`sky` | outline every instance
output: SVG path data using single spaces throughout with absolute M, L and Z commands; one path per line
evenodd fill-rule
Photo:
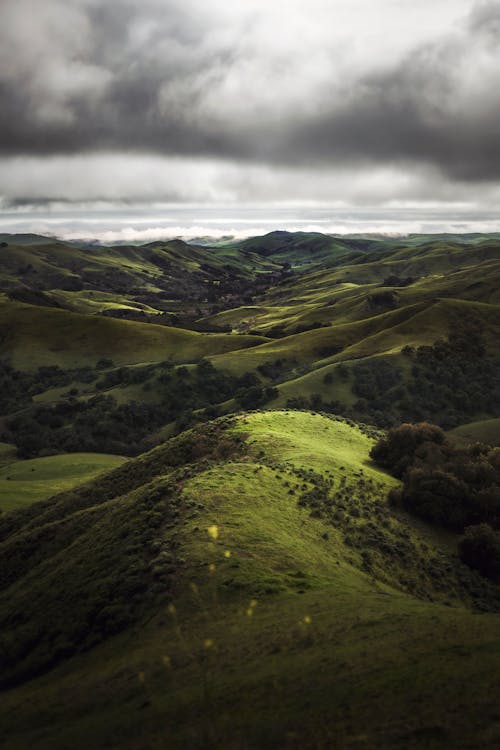
M 35 231 L 67 237 L 93 237 L 106 241 L 148 240 L 166 236 L 243 236 L 273 229 L 315 229 L 328 232 L 500 231 L 500 0 L 177 0 L 0 0 L 0 232 Z

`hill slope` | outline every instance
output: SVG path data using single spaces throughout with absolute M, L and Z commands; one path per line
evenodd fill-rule
M 343 238 L 311 233 L 274 232 L 241 242 L 202 247 L 175 240 L 138 246 L 86 246 L 33 236 L 9 237 L 2 253 L 0 321 L 0 371 L 4 371 L 0 440 L 16 445 L 20 456 L 35 457 L 44 449 L 135 454 L 194 422 L 240 409 L 263 406 L 319 409 L 383 427 L 406 421 L 432 420 L 449 429 L 468 423 L 500 418 L 499 357 L 500 321 L 500 242 L 496 236 L 421 236 L 393 239 L 359 237 Z M 175 367 L 196 364 L 205 357 L 217 368 L 208 389 L 203 376 L 189 380 L 190 369 Z M 72 423 L 78 425 L 80 444 L 69 434 Z
M 120 465 L 125 461 L 124 457 L 102 454 L 75 453 L 66 455 L 50 456 L 24 461 L 10 462 L 0 468 L 0 508 L 1 512 L 9 511 L 40 500 L 50 497 L 56 493 L 72 488 Z
M 385 491 L 397 481 L 377 469 L 367 457 L 374 438 L 356 426 L 312 413 L 284 411 L 243 415 L 188 432 L 79 489 L 6 516 L 0 522 L 3 713 L 0 728 L 8 748 L 242 748 L 494 748 L 499 742 L 497 670 L 500 666 L 499 614 L 475 614 L 471 607 L 498 607 L 497 592 L 457 562 L 448 539 L 386 506 Z
M 143 324 L 136 322 L 72 313 L 65 310 L 46 308 L 5 300 L 0 302 L 0 353 L 16 368 L 31 369 L 41 365 L 59 365 L 66 368 L 93 365 L 101 358 L 110 357 L 118 364 L 129 364 L 168 360 L 176 363 L 197 360 L 204 356 L 219 353 L 240 347 L 254 346 L 264 340 L 254 336 L 232 336 L 228 334 L 202 334 L 192 331 L 164 326 Z

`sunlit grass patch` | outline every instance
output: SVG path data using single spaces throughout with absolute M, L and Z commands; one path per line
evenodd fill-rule
M 76 453 L 19 461 L 0 468 L 0 509 L 4 511 L 12 510 L 52 496 L 58 493 L 72 488 L 122 464 L 126 459 L 120 456 L 102 454 L 80 453 Z

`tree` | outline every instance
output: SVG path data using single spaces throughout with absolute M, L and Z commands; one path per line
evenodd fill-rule
M 486 577 L 495 582 L 500 582 L 500 533 L 495 531 L 488 524 L 479 524 L 465 529 L 465 535 L 459 544 L 458 548 L 460 559 L 470 567 L 478 571 L 482 576 Z
M 439 426 L 425 422 L 414 424 L 405 424 L 389 430 L 386 436 L 381 439 L 372 449 L 370 453 L 371 458 L 381 467 L 389 469 L 394 476 L 400 478 L 404 475 L 408 468 L 412 466 L 417 458 L 424 461 L 435 448 L 435 446 L 443 446 L 445 442 L 445 435 Z

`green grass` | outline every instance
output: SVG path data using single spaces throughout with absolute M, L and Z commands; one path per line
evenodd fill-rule
M 160 597 L 144 619 L 86 653 L 76 655 L 46 674 L 4 693 L 0 727 L 10 750 L 51 750 L 95 748 L 181 750 L 189 747 L 240 750 L 270 750 L 274 748 L 400 748 L 448 750 L 497 747 L 500 740 L 497 675 L 500 664 L 499 614 L 474 614 L 448 590 L 449 604 L 420 600 L 361 567 L 357 552 L 345 543 L 343 532 L 297 502 L 303 487 L 312 488 L 314 477 L 351 482 L 363 475 L 387 489 L 396 481 L 373 466 L 367 455 L 373 440 L 354 426 L 307 412 L 250 413 L 237 419 L 229 430 L 241 451 L 227 457 L 195 462 L 194 469 L 177 468 L 173 485 L 169 480 L 173 458 L 178 455 L 179 439 L 125 465 L 84 493 L 77 490 L 71 506 L 57 500 L 72 534 L 78 523 L 94 523 L 71 548 L 76 558 L 72 576 L 85 569 L 86 554 L 94 556 L 91 539 L 100 536 L 106 518 L 107 545 L 119 556 L 121 523 L 132 512 L 137 533 L 141 534 L 141 505 L 162 486 L 177 487 L 182 523 L 166 516 L 166 528 L 157 528 L 156 553 L 173 537 L 179 566 L 174 591 Z M 441 547 L 440 538 L 405 517 L 393 517 L 391 525 L 426 543 L 428 554 L 452 555 Z M 144 484 L 122 497 L 129 476 Z M 58 598 L 62 623 L 67 602 L 63 588 Z M 198 452 L 200 438 L 194 433 L 193 449 Z M 104 573 L 94 567 L 93 584 Z M 49 505 L 40 511 L 50 523 Z M 83 580 L 80 600 L 91 582 Z M 93 498 L 99 505 L 82 509 Z
M 484 339 L 492 355 L 498 353 L 498 340 L 500 331 L 498 306 L 458 300 L 440 300 L 431 306 L 423 303 L 374 314 L 372 310 L 363 319 L 348 323 L 342 323 L 289 336 L 261 344 L 250 350 L 224 353 L 213 357 L 213 363 L 217 366 L 239 374 L 260 364 L 280 358 L 286 358 L 300 365 L 316 366 L 330 362 L 348 361 L 385 354 L 398 354 L 405 345 L 430 345 L 441 337 L 445 338 L 457 319 L 466 315 L 480 322 L 484 331 Z M 337 354 L 328 354 L 331 348 L 341 349 Z
M 385 484 L 389 489 L 396 481 L 386 473 L 377 468 L 369 458 L 368 453 L 373 444 L 373 439 L 364 434 L 359 428 L 342 421 L 334 421 L 318 414 L 287 410 L 253 414 L 238 420 L 238 428 L 248 434 L 247 441 L 249 445 L 255 444 L 255 450 L 264 451 L 266 457 L 291 463 L 298 468 L 310 468 L 317 472 L 336 471 L 342 466 L 346 473 L 357 471 L 362 467 L 370 477 Z
M 464 444 L 468 444 L 478 442 L 482 442 L 494 446 L 500 446 L 500 419 L 486 419 L 465 424 L 448 432 L 448 436 L 454 441 Z
M 19 369 L 31 369 L 37 366 L 55 364 L 68 368 L 84 365 L 94 365 L 101 357 L 111 358 L 116 364 L 121 365 L 167 360 L 178 362 L 195 361 L 203 357 L 259 344 L 259 338 L 254 336 L 235 336 L 228 334 L 202 334 L 175 328 L 95 316 L 81 315 L 63 310 L 43 308 L 25 304 L 6 302 L 0 305 L 0 325 L 4 332 L 0 353 Z
M 227 608 L 211 620 L 194 596 L 189 616 L 168 616 L 96 652 L 90 657 L 75 658 L 71 671 L 63 669 L 4 698 L 4 721 L 11 750 L 30 748 L 141 748 L 172 749 L 203 747 L 266 750 L 278 747 L 326 748 L 330 747 L 393 748 L 495 748 L 498 741 L 495 673 L 499 663 L 498 620 L 389 596 L 370 589 L 332 589 L 259 601 L 251 618 L 242 610 Z M 203 648 L 208 637 L 215 643 L 211 649 Z M 20 725 L 19 712 L 26 720 Z
M 141 311 L 153 315 L 159 312 L 157 309 L 145 304 L 127 298 L 127 296 L 109 292 L 100 292 L 91 290 L 73 291 L 62 291 L 58 290 L 51 292 L 51 298 L 57 301 L 65 308 L 71 311 L 84 314 L 94 314 L 109 310 L 126 310 Z
M 0 468 L 0 510 L 5 511 L 13 510 L 47 498 L 59 492 L 65 491 L 97 477 L 103 473 L 121 465 L 126 460 L 122 457 L 102 454 L 80 453 L 75 453 L 13 462 Z
M 13 462 L 16 460 L 16 448 L 14 445 L 6 443 L 0 443 L 0 467 Z

